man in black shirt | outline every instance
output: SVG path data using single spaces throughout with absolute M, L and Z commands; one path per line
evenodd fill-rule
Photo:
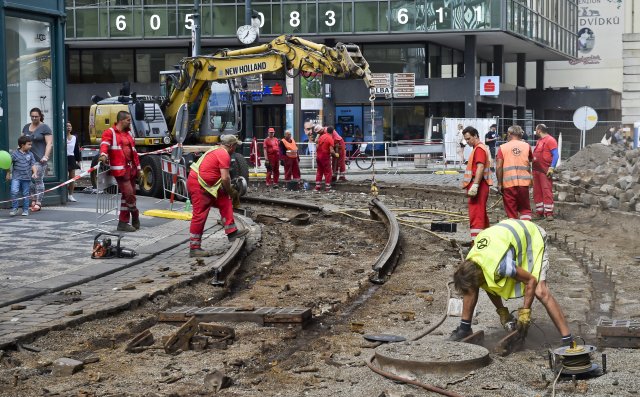
M 488 147 L 490 151 L 492 159 L 495 159 L 496 142 L 498 138 L 497 131 L 497 125 L 493 123 L 490 127 L 490 130 L 486 133 L 485 138 L 485 143 Z

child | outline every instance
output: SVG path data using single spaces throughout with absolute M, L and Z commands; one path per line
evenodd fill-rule
M 25 197 L 23 205 L 22 216 L 28 216 L 29 212 L 29 198 L 31 178 L 35 178 L 37 170 L 35 165 L 36 161 L 34 156 L 30 151 L 32 144 L 31 138 L 27 136 L 21 136 L 18 140 L 19 149 L 13 151 L 11 155 L 12 159 L 11 171 L 7 175 L 7 180 L 11 180 L 11 185 L 12 209 L 9 216 L 15 216 L 19 214 L 18 204 L 19 205 L 18 197 Z

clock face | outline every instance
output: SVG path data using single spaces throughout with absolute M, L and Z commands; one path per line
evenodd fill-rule
M 237 32 L 237 36 L 240 41 L 244 44 L 251 44 L 255 42 L 258 38 L 258 30 L 255 26 L 247 25 L 243 25 L 238 28 Z

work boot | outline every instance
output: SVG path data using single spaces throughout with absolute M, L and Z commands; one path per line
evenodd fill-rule
M 210 257 L 213 254 L 209 251 L 207 251 L 200 248 L 196 248 L 194 249 L 190 249 L 189 257 L 192 258 Z
M 128 232 L 135 232 L 137 229 L 129 224 L 125 222 L 121 221 L 119 221 L 117 227 L 117 231 Z
M 544 218 L 548 221 L 554 221 L 554 216 L 552 215 L 548 215 Z
M 540 214 L 537 214 L 532 217 L 532 221 L 539 221 L 545 219 L 544 215 Z
M 137 230 L 141 229 L 140 228 L 140 222 L 139 218 L 135 218 L 137 219 L 132 219 L 132 226 Z
M 347 181 L 346 177 L 342 176 L 340 178 L 339 176 L 339 181 L 341 181 L 346 182 Z
M 451 334 L 448 339 L 450 341 L 459 341 L 471 335 L 473 332 L 472 330 L 466 331 L 462 330 L 459 325 Z
M 237 230 L 227 235 L 229 242 L 233 242 L 238 238 L 246 236 L 251 231 L 248 229 L 244 229 L 242 230 Z

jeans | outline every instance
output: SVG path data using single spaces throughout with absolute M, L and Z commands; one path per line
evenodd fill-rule
M 47 173 L 48 165 L 47 163 L 36 162 L 36 177 L 31 184 L 31 193 L 35 196 L 33 202 L 41 205 L 43 197 L 45 188 L 44 179 Z
M 30 188 L 31 180 L 24 180 L 12 179 L 11 182 L 10 192 L 12 200 L 12 209 L 16 210 L 19 206 L 19 202 L 18 198 L 25 197 L 23 200 L 23 210 L 28 212 L 30 199 L 29 201 Z

